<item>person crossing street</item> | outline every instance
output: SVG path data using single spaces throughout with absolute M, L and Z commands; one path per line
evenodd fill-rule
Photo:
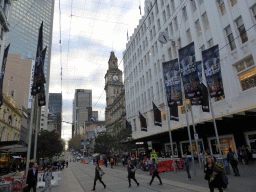
M 159 185 L 162 185 L 162 182 L 160 177 L 158 173 L 158 167 L 157 162 L 156 164 L 154 157 L 152 160 L 152 165 L 153 173 L 152 178 L 149 184 L 150 185 L 151 185 L 155 177 L 157 177 L 159 180 L 160 181 Z
M 128 177 L 129 187 L 131 187 L 131 179 L 133 179 L 136 183 L 138 187 L 139 185 L 139 184 L 136 179 L 135 176 L 135 169 L 134 164 L 133 166 L 130 159 L 128 162 L 127 171 L 128 171 L 128 175 L 127 179 Z
M 52 173 L 52 168 L 53 167 L 49 166 L 44 175 L 45 187 L 45 189 L 41 192 L 47 191 L 45 190 L 49 189 L 49 192 L 51 192 L 51 187 Z
M 96 183 L 98 179 L 103 185 L 105 189 L 106 187 L 106 186 L 102 180 L 101 179 L 101 174 L 100 176 L 101 167 L 100 169 L 99 165 L 97 161 L 95 164 L 96 165 L 95 172 L 94 185 L 92 191 L 95 191 Z

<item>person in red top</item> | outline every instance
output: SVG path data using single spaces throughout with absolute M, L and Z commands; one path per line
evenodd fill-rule
M 110 160 L 111 164 L 111 168 L 113 169 L 114 162 L 114 158 L 112 156 Z

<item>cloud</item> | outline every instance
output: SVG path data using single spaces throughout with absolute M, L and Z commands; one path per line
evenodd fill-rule
M 71 0 L 63 0 L 61 3 L 61 41 L 62 53 L 60 58 L 60 47 L 59 42 L 60 38 L 59 13 L 59 2 L 56 1 L 54 17 L 53 38 L 50 79 L 50 92 L 61 92 L 61 62 L 62 64 L 62 82 L 63 104 L 63 120 L 67 122 L 72 122 L 72 115 L 73 111 L 72 102 L 74 97 L 75 89 L 91 89 L 93 94 L 92 101 L 93 110 L 99 110 L 99 120 L 105 120 L 105 115 L 106 95 L 104 89 L 105 81 L 104 77 L 107 71 L 110 52 L 114 50 L 120 64 L 119 69 L 123 70 L 122 61 L 122 52 L 124 51 L 127 41 L 127 29 L 131 36 L 134 29 L 137 25 L 141 17 L 139 13 L 139 6 L 140 0 L 101 0 L 97 1 L 91 0 L 79 0 L 73 1 L 72 8 L 72 18 L 71 15 Z M 62 138 L 69 138 L 71 135 L 71 124 L 62 123 L 64 132 Z

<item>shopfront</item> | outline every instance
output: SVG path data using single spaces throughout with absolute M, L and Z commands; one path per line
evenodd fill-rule
M 172 154 L 171 147 L 170 143 L 165 143 L 165 153 L 169 155 L 167 156 L 171 156 Z M 178 153 L 177 144 L 178 143 L 174 142 L 173 143 L 174 157 L 178 157 Z
M 252 131 L 250 132 L 246 132 L 245 135 L 246 140 L 247 144 L 252 151 L 253 155 L 253 158 L 256 158 L 256 131 Z
M 191 158 L 191 151 L 190 142 L 188 141 L 182 141 L 181 143 L 180 141 L 181 154 L 183 158 L 184 156 L 185 152 L 189 158 L 190 156 Z M 199 139 L 198 142 L 199 153 L 201 152 L 199 151 L 203 151 L 205 150 L 204 148 L 204 144 L 202 139 Z M 197 156 L 198 152 L 197 153 L 196 141 L 194 140 L 192 140 L 192 144 L 193 150 L 195 155 Z
M 236 147 L 233 134 L 229 135 L 219 136 L 220 144 L 221 151 L 224 156 L 225 157 L 226 157 L 228 152 L 229 152 L 229 148 L 236 153 L 237 153 Z M 212 138 L 208 138 L 208 143 L 210 147 L 210 151 L 212 155 L 217 156 L 219 155 L 219 149 L 216 137 L 210 137 Z

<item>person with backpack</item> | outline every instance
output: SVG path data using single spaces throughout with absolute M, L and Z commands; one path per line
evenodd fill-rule
M 101 179 L 100 171 L 102 171 L 100 167 L 99 168 L 99 164 L 97 161 L 95 164 L 96 166 L 95 171 L 94 186 L 92 190 L 93 191 L 95 191 L 96 183 L 98 179 L 103 185 L 105 190 L 106 186 L 102 180 Z
M 49 192 L 51 192 L 51 187 L 52 173 L 52 166 L 49 166 L 47 170 L 45 172 L 43 178 L 44 183 L 45 181 L 45 189 L 41 192 L 47 191 L 45 190 L 49 189 Z
M 128 176 L 127 176 L 129 184 L 129 187 L 131 187 L 131 179 L 133 179 L 136 183 L 138 187 L 139 185 L 139 184 L 136 179 L 135 176 L 135 170 L 136 170 L 134 166 L 135 165 L 132 165 L 130 160 L 128 160 L 128 167 L 127 165 Z
M 227 158 L 228 164 L 229 162 L 234 172 L 235 176 L 240 176 L 239 171 L 237 167 L 238 163 L 238 159 L 237 154 L 232 151 L 230 147 L 229 150 L 229 151 L 227 155 Z
M 162 182 L 160 177 L 158 173 L 158 167 L 157 162 L 156 164 L 154 157 L 152 160 L 152 165 L 153 173 L 152 178 L 149 184 L 150 185 L 151 185 L 155 177 L 157 177 L 159 180 L 160 181 L 159 185 L 162 185 Z

